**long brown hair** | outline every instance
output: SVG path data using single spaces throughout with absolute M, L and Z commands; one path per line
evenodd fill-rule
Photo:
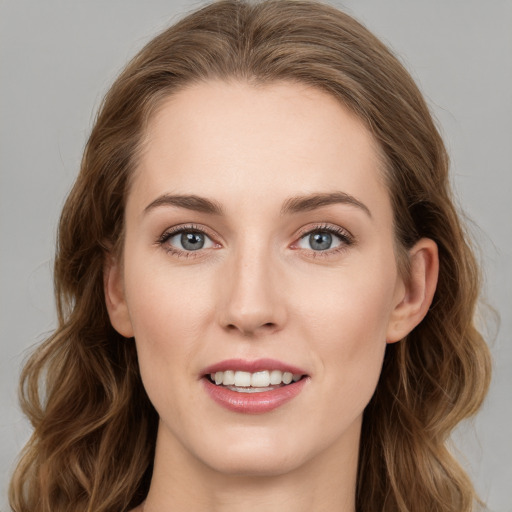
M 233 0 L 221 0 L 196 11 L 152 40 L 129 64 L 110 89 L 102 105 L 84 153 L 80 173 L 64 207 L 60 222 L 55 267 L 55 291 L 59 322 L 56 332 L 37 349 L 21 373 L 21 404 L 35 429 L 10 484 L 10 503 L 15 512 L 123 512 L 141 502 L 149 489 L 158 417 L 142 387 L 133 340 L 123 338 L 112 328 L 106 311 L 103 287 L 103 268 L 107 252 L 122 250 L 124 206 L 147 120 L 164 99 L 189 83 L 217 78 L 262 83 L 291 80 L 320 88 L 335 97 L 364 121 L 381 148 L 389 192 L 393 203 L 398 263 L 406 268 L 406 252 L 422 236 L 437 242 L 440 258 L 439 281 L 433 304 L 425 319 L 405 340 L 387 347 L 382 374 L 375 395 L 365 410 L 356 490 L 357 511 L 469 512 L 477 501 L 471 482 L 446 448 L 446 439 L 456 424 L 477 411 L 488 388 L 490 372 L 489 351 L 473 322 L 480 284 L 479 270 L 453 202 L 449 184 L 447 153 L 422 96 L 406 70 L 382 43 L 351 17 L 325 4 L 298 0 L 271 0 L 255 3 Z

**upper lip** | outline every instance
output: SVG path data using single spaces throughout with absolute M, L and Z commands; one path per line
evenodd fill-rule
M 201 376 L 207 375 L 218 372 L 227 370 L 244 371 L 251 373 L 267 370 L 278 370 L 284 372 L 289 372 L 296 375 L 306 375 L 307 373 L 302 369 L 275 359 L 267 358 L 261 358 L 256 360 L 232 359 L 227 359 L 211 365 L 205 368 L 201 372 Z

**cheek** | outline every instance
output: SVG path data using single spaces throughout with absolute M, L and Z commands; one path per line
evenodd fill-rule
M 336 413 L 346 413 L 349 408 L 355 414 L 362 411 L 372 396 L 380 375 L 386 344 L 387 327 L 393 307 L 396 273 L 392 264 L 384 270 L 380 264 L 373 268 L 368 265 L 362 272 L 340 272 L 336 278 L 330 279 L 322 291 L 318 288 L 312 288 L 313 292 L 308 294 L 306 312 L 303 317 L 307 335 L 311 341 L 311 348 L 320 368 L 319 374 L 325 381 L 325 388 L 331 390 Z M 343 394 L 342 400 L 336 398 Z
M 126 263 L 125 278 L 126 293 L 130 315 L 136 338 L 143 339 L 149 343 L 170 341 L 177 336 L 187 339 L 190 335 L 199 330 L 205 317 L 205 312 L 212 310 L 212 300 L 211 285 L 207 281 L 208 276 L 204 273 L 199 277 L 192 272 L 183 272 L 161 262 L 159 257 L 154 257 L 157 262 L 153 264 L 151 256 L 146 255 L 142 264 L 137 265 L 137 257 Z
M 389 319 L 392 312 L 397 278 L 395 265 L 382 262 L 372 265 L 361 263 L 358 267 L 348 266 L 322 275 L 318 273 L 309 279 L 309 283 L 301 289 L 297 288 L 296 296 L 300 298 L 301 303 L 297 308 L 304 317 L 304 323 L 311 325 L 312 334 L 317 333 L 317 342 L 330 344 L 333 338 L 343 341 L 346 346 L 343 350 L 356 351 L 367 343 L 384 342 Z M 324 337 L 320 334 L 324 331 L 329 333 Z
M 183 381 L 183 375 L 190 375 L 194 378 L 196 369 L 192 365 L 199 340 L 204 339 L 207 322 L 212 310 L 211 301 L 211 294 L 205 283 L 191 281 L 178 272 L 171 272 L 168 268 L 163 271 L 147 272 L 134 265 L 126 268 L 126 294 L 129 299 L 128 305 L 136 343 L 141 374 L 146 389 L 155 405 L 163 400 L 167 401 L 171 399 L 170 389 L 180 387 Z M 179 367 L 179 372 L 173 371 Z

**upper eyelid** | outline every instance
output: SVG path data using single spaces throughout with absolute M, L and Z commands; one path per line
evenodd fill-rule
M 159 239 L 167 238 L 183 232 L 198 232 L 203 234 L 211 238 L 215 238 L 210 229 L 200 226 L 193 224 L 182 224 L 184 225 L 179 225 L 167 228 L 163 232 Z
M 339 236 L 344 235 L 353 242 L 355 240 L 355 236 L 347 229 L 341 226 L 333 224 L 327 223 L 321 223 L 314 226 L 306 226 L 300 229 L 297 236 L 301 238 L 311 233 L 321 231 L 327 231 L 334 234 Z

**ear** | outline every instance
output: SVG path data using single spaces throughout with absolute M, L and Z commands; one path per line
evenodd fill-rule
M 390 318 L 387 335 L 387 342 L 391 343 L 401 340 L 415 328 L 423 319 L 427 313 L 433 299 L 437 284 L 439 265 L 437 244 L 431 239 L 424 238 L 419 240 L 409 252 L 410 272 L 400 289 L 401 296 L 397 297 L 397 302 Z
M 104 274 L 104 291 L 107 310 L 113 327 L 123 336 L 127 338 L 133 337 L 134 335 L 128 308 L 125 297 L 123 276 L 121 264 L 112 254 L 108 254 L 105 259 Z

